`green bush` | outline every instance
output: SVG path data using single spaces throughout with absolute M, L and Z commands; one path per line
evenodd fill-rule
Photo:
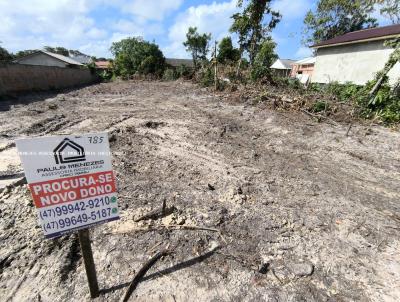
M 270 68 L 266 66 L 259 64 L 254 64 L 251 70 L 251 79 L 254 81 L 258 81 L 270 75 Z
M 355 104 L 358 108 L 359 115 L 364 118 L 370 119 L 375 118 L 379 119 L 386 124 L 396 123 L 400 122 L 400 98 L 395 89 L 388 84 L 388 79 L 387 76 L 384 80 L 382 85 L 373 98 L 369 94 L 376 82 L 376 80 L 368 82 L 365 86 L 361 86 L 350 83 L 342 84 L 335 82 L 328 84 L 312 84 L 308 89 L 321 93 L 334 96 L 340 101 Z M 325 110 L 325 102 L 316 102 L 311 109 L 314 112 L 319 112 Z
M 304 88 L 303 84 L 296 78 L 280 77 L 273 77 L 273 80 L 277 86 L 299 90 Z
M 175 71 L 174 69 L 170 69 L 170 68 L 165 70 L 163 76 L 163 80 L 168 81 L 172 81 L 176 80 L 179 76 L 178 75 Z
M 112 79 L 113 75 L 113 72 L 110 70 L 103 70 L 98 72 L 98 76 L 104 81 L 108 81 Z
M 350 83 L 350 82 L 344 84 L 340 84 L 337 82 L 332 82 L 328 84 L 323 84 L 313 83 L 309 86 L 309 90 L 335 96 L 339 101 L 346 102 L 351 101 L 355 99 L 362 88 L 362 86 Z
M 372 81 L 368 82 L 364 88 L 360 92 L 357 99 L 357 103 L 360 108 L 360 113 L 362 117 L 367 118 L 378 118 L 387 124 L 400 122 L 400 98 L 394 93 L 394 89 L 388 84 L 388 79 L 386 78 L 384 82 L 374 97 L 370 97 L 369 93 L 377 81 Z
M 266 77 L 271 77 L 271 71 L 270 67 L 277 58 L 275 51 L 276 43 L 269 39 L 262 42 L 262 44 L 255 58 L 252 68 L 251 73 L 251 77 L 253 81 L 257 81 L 261 80 Z
M 185 65 L 181 64 L 181 65 L 177 67 L 176 72 L 178 77 L 181 78 L 188 78 L 192 76 L 192 69 Z
M 356 85 L 351 83 L 347 83 L 345 84 L 344 84 L 343 88 L 339 93 L 338 97 L 341 101 L 345 101 L 344 102 L 353 100 L 358 94 L 360 91 L 362 87 L 363 86 Z
M 329 106 L 327 102 L 323 101 L 318 101 L 312 105 L 311 111 L 316 113 L 324 111 L 327 111 L 329 108 Z
M 214 85 L 214 71 L 212 67 L 208 66 L 200 70 L 199 75 L 200 84 L 204 87 L 208 87 Z

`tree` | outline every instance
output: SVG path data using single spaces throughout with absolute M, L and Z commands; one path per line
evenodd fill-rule
M 86 56 L 85 54 L 78 50 L 74 50 L 70 49 L 68 50 L 69 56 L 75 57 L 78 56 Z
M 113 63 L 115 72 L 117 75 L 126 76 L 138 73 L 139 74 L 154 74 L 161 77 L 165 67 L 165 58 L 157 44 L 145 41 L 141 38 L 135 38 L 133 37 L 124 39 L 118 42 L 114 42 L 110 48 L 111 52 L 115 57 L 114 63 Z
M 63 47 L 54 47 L 46 46 L 45 45 L 44 50 L 53 53 L 58 54 L 69 57 L 69 50 Z
M 239 49 L 233 47 L 231 37 L 224 37 L 220 42 L 218 48 L 218 54 L 217 58 L 218 62 L 223 63 L 223 64 L 229 62 L 235 62 L 239 60 L 240 58 L 240 53 Z
M 193 61 L 195 68 L 197 68 L 199 60 L 206 60 L 206 57 L 209 50 L 209 42 L 211 39 L 211 34 L 199 34 L 197 31 L 197 27 L 189 27 L 188 31 L 186 35 L 186 41 L 182 43 L 186 48 L 187 51 L 191 53 Z
M 39 50 L 23 50 L 21 51 L 17 51 L 19 52 L 15 53 L 15 57 L 16 59 L 29 55 L 38 51 Z
M 367 5 L 372 5 L 377 4 L 380 9 L 380 13 L 391 20 L 393 24 L 400 24 L 400 4 L 399 0 L 363 0 L 366 1 Z
M 271 32 L 281 20 L 281 14 L 271 8 L 272 0 L 250 0 L 242 13 L 234 14 L 232 17 L 234 21 L 230 29 L 230 31 L 238 35 L 240 48 L 240 52 L 246 51 L 249 55 L 250 63 L 252 65 L 260 47 L 262 41 L 268 38 Z M 243 0 L 238 0 L 238 6 L 243 7 Z
M 13 59 L 13 55 L 10 53 L 4 48 L 0 46 L 0 62 L 8 62 L 12 60 Z
M 251 75 L 253 80 L 261 79 L 267 77 L 271 75 L 271 71 L 270 67 L 278 57 L 275 51 L 276 44 L 271 38 L 264 40 L 261 44 L 260 49 L 255 58 L 252 68 Z
M 352 1 L 346 0 L 319 0 L 315 12 L 310 10 L 304 19 L 305 31 L 304 44 L 314 44 L 326 40 L 354 31 L 377 26 L 377 20 L 369 16 L 374 10 L 373 6 L 368 3 L 364 0 L 356 0 Z

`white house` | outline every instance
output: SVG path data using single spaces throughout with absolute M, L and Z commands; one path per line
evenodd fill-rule
M 350 82 L 361 85 L 374 78 L 375 74 L 383 68 L 393 50 L 394 49 L 383 45 L 385 40 L 400 36 L 400 24 L 388 26 L 368 29 L 352 32 L 311 46 L 316 50 L 316 60 L 311 81 L 318 83 L 327 83 L 336 81 L 340 83 Z M 397 63 L 393 69 L 389 72 L 390 83 L 394 83 L 400 76 L 400 63 Z
M 72 67 L 80 67 L 84 65 L 82 64 L 72 58 L 57 54 L 41 50 L 35 52 L 26 56 L 20 58 L 14 61 L 19 64 L 29 65 L 50 66 L 63 67 L 61 68 Z
M 292 69 L 292 65 L 295 61 L 294 60 L 284 59 L 277 59 L 270 67 L 277 75 L 287 77 L 290 75 Z

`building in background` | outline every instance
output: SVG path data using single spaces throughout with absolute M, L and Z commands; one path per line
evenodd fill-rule
M 92 57 L 88 55 L 84 54 L 80 53 L 82 54 L 72 56 L 69 58 L 71 58 L 76 61 L 82 64 L 87 65 L 91 64 L 93 61 Z
M 316 50 L 316 60 L 313 75 L 311 81 L 318 83 L 324 83 L 337 82 L 342 83 L 351 82 L 359 85 L 363 85 L 374 78 L 375 74 L 383 68 L 394 49 L 384 45 L 385 40 L 400 36 L 400 24 L 388 26 L 368 29 L 352 32 L 311 46 Z M 399 61 L 388 74 L 390 83 L 393 84 L 400 76 L 400 65 Z
M 291 73 L 292 67 L 292 66 L 295 62 L 294 60 L 286 59 L 277 59 L 270 67 L 275 75 L 283 77 L 289 77 Z
M 316 61 L 316 57 L 309 57 L 304 59 L 297 61 L 292 64 L 292 68 L 290 76 L 295 77 L 299 79 L 301 83 L 305 84 L 309 82 L 312 76 L 314 70 L 314 66 Z
M 27 65 L 50 66 L 65 68 L 78 68 L 84 66 L 84 65 L 73 59 L 62 55 L 49 52 L 41 50 L 35 52 L 26 56 L 20 58 L 14 61 L 15 63 Z
M 96 60 L 95 65 L 97 69 L 107 70 L 112 68 L 112 65 L 110 61 L 106 60 L 101 60 L 103 61 L 97 61 Z

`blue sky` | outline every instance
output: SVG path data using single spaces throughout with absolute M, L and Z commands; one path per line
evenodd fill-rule
M 0 0 L 0 36 L 1 46 L 13 52 L 25 49 L 39 49 L 46 45 L 55 46 L 63 46 L 70 49 L 77 49 L 90 55 L 110 57 L 109 48 L 113 42 L 129 36 L 141 36 L 150 41 L 154 41 L 159 44 L 166 57 L 187 58 L 189 57 L 182 44 L 185 38 L 185 34 L 189 26 L 197 26 L 201 32 L 212 33 L 212 38 L 218 40 L 227 35 L 232 22 L 231 15 L 238 11 L 236 4 L 237 0 L 220 0 L 216 1 L 204 0 L 189 1 L 185 0 L 10 0 Z M 273 7 L 281 12 L 284 17 L 272 34 L 278 45 L 277 49 L 278 55 L 282 58 L 296 59 L 305 57 L 310 54 L 309 49 L 301 45 L 302 21 L 307 11 L 315 5 L 316 0 L 274 0 Z M 380 24 L 387 24 L 385 20 L 380 19 Z

